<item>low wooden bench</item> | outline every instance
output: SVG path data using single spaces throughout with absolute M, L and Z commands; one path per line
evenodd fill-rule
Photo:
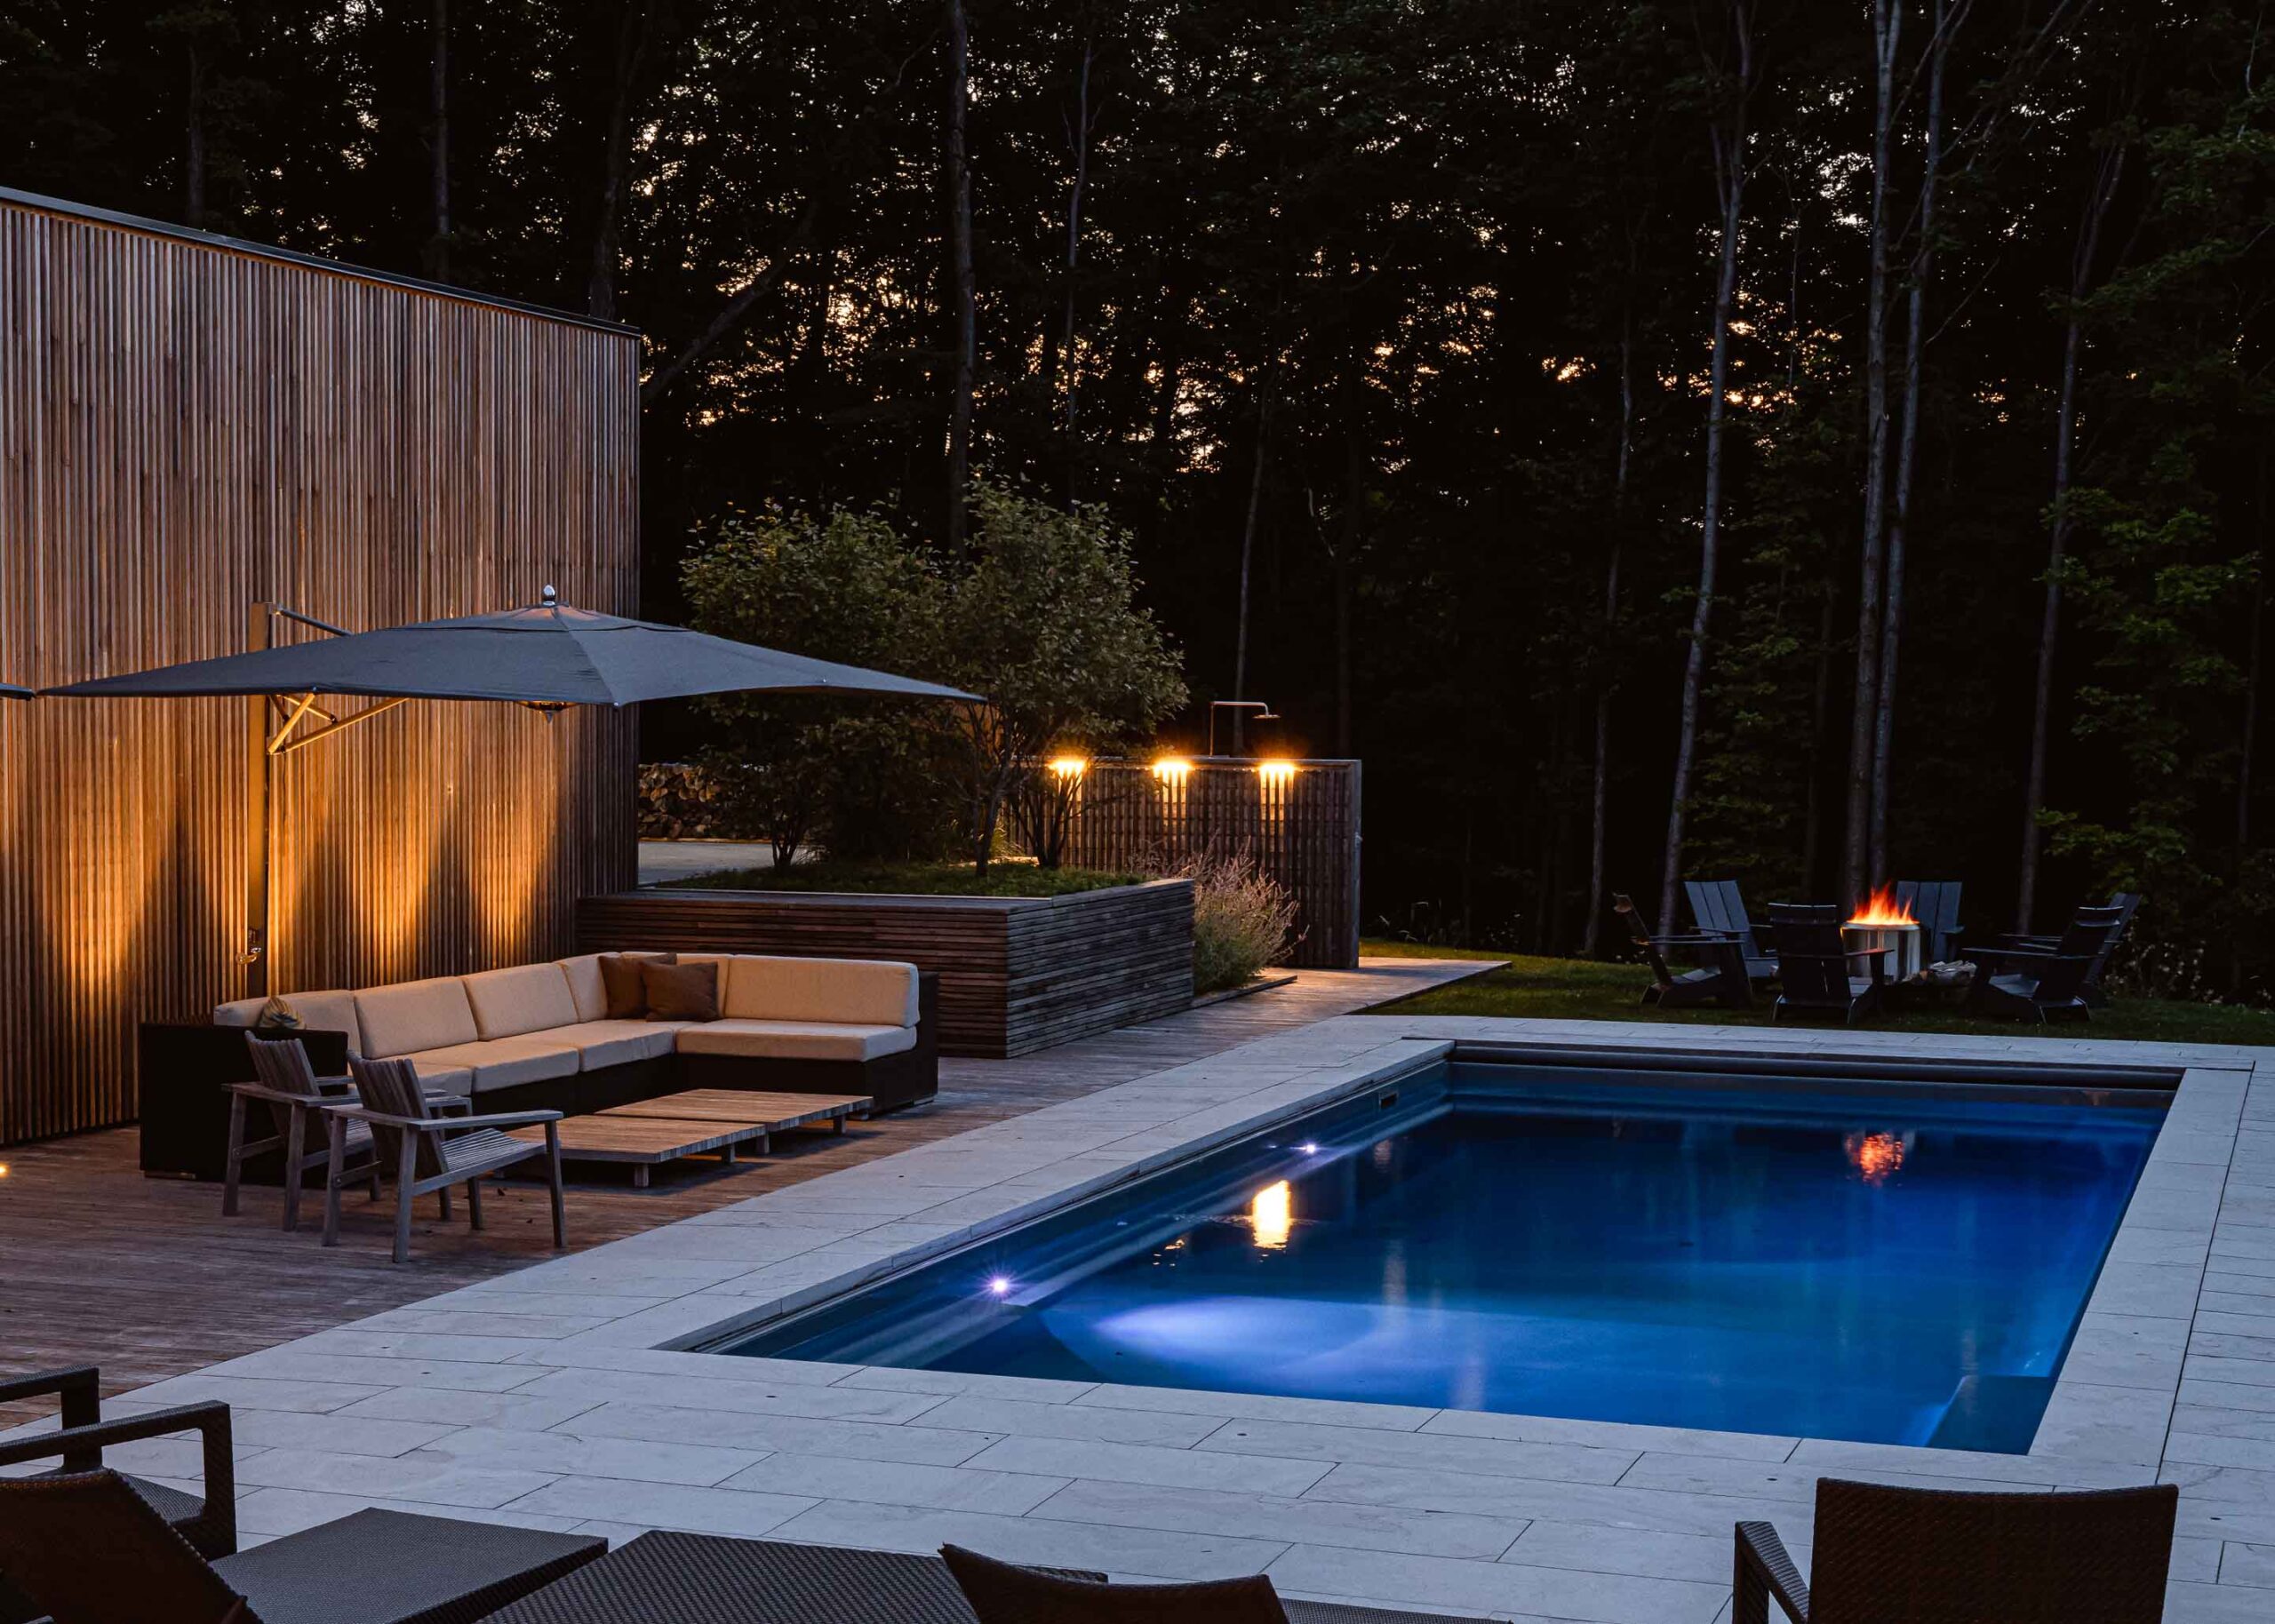
M 723 1089 L 687 1091 L 565 1119 L 558 1125 L 562 1159 L 629 1164 L 635 1188 L 648 1188 L 654 1166 L 691 1156 L 711 1154 L 730 1166 L 741 1152 L 765 1153 L 774 1134 L 825 1122 L 840 1134 L 849 1115 L 867 1115 L 874 1102 L 867 1096 L 750 1092 Z M 516 1137 L 542 1136 L 542 1128 L 510 1130 Z

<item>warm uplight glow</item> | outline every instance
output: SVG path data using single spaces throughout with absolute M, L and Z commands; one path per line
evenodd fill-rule
M 1852 1134 L 1845 1137 L 1842 1147 L 1848 1159 L 1867 1184 L 1882 1184 L 1902 1168 L 1905 1148 L 1900 1136 L 1885 1133 Z
M 1189 760 L 1179 758 L 1161 758 L 1152 764 L 1153 774 L 1165 784 L 1181 784 L 1191 773 L 1192 764 Z
M 1256 1246 L 1267 1251 L 1285 1248 L 1292 1229 L 1292 1192 L 1290 1184 L 1283 1180 L 1260 1190 L 1252 1198 L 1249 1217 Z
M 1292 780 L 1297 771 L 1297 765 L 1293 760 L 1265 760 L 1257 762 L 1257 770 L 1261 781 L 1267 785 L 1287 784 Z
M 1063 780 L 1080 777 L 1086 770 L 1088 763 L 1084 758 L 1070 755 L 1054 758 L 1049 764 L 1050 771 Z
M 1917 923 L 1908 904 L 1900 904 L 1895 900 L 1892 887 L 1884 885 L 1873 891 L 1868 900 L 1847 923 L 1852 928 L 1887 928 L 1912 926 Z
M 5 1178 L 9 1173 L 9 1166 L 4 1163 L 0 1163 L 0 1178 Z

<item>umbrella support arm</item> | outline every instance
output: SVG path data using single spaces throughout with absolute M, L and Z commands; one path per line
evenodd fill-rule
M 298 750 L 409 702 L 406 697 L 390 697 L 345 716 L 334 716 L 315 707 L 314 694 L 300 695 L 287 713 L 284 721 L 267 741 L 266 751 L 269 756 L 279 756 Z M 312 713 L 323 718 L 322 725 L 295 736 L 295 729 L 300 720 Z

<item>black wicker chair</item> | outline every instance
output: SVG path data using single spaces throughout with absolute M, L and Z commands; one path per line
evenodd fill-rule
M 468 1624 L 602 1556 L 604 1539 L 370 1509 L 212 1561 L 179 1533 L 118 1473 L 100 1469 L 0 1482 L 0 1562 L 29 1596 L 67 1624 Z M 138 1419 L 182 1428 L 191 1412 L 227 1409 L 200 1405 Z M 220 1487 L 209 1475 L 209 1497 Z
M 1811 1582 L 1804 1583 L 1770 1523 L 1736 1523 L 1732 1624 L 1767 1624 L 1771 1597 L 1799 1624 L 2160 1624 L 2176 1511 L 2177 1488 L 2171 1485 L 2102 1491 L 2047 1493 L 1928 1490 L 1822 1478 L 1816 1491 Z
M 204 1477 L 202 1496 L 123 1474 L 120 1480 L 142 1498 L 164 1522 L 203 1556 L 227 1556 L 236 1549 L 233 1459 L 228 1407 L 211 1404 L 165 1409 L 107 1423 L 100 1418 L 99 1370 L 92 1365 L 42 1373 L 0 1382 L 0 1404 L 52 1395 L 60 1399 L 61 1425 L 57 1430 L 0 1442 L 0 1468 L 58 1458 L 63 1464 L 43 1477 L 100 1469 L 104 1446 L 195 1430 L 202 1435 Z M 9 1582 L 7 1561 L 0 1558 L 0 1624 L 24 1624 L 46 1612 Z

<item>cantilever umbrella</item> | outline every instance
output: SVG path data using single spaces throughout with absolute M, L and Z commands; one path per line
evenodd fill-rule
M 548 585 L 539 606 L 353 633 L 275 604 L 254 606 L 254 640 L 266 643 L 274 617 L 288 618 L 332 634 L 327 638 L 41 689 L 44 696 L 89 697 L 254 697 L 255 761 L 248 789 L 259 849 L 252 857 L 251 917 L 260 934 L 247 956 L 258 967 L 266 956 L 271 804 L 267 775 L 272 760 L 415 698 L 510 702 L 550 713 L 573 705 L 623 705 L 645 700 L 745 690 L 861 693 L 978 703 L 979 697 L 938 684 L 790 654 L 690 631 L 563 606 Z M 317 696 L 362 696 L 379 702 L 342 715 L 317 705 Z M 279 708 L 283 720 L 270 731 L 269 706 Z

